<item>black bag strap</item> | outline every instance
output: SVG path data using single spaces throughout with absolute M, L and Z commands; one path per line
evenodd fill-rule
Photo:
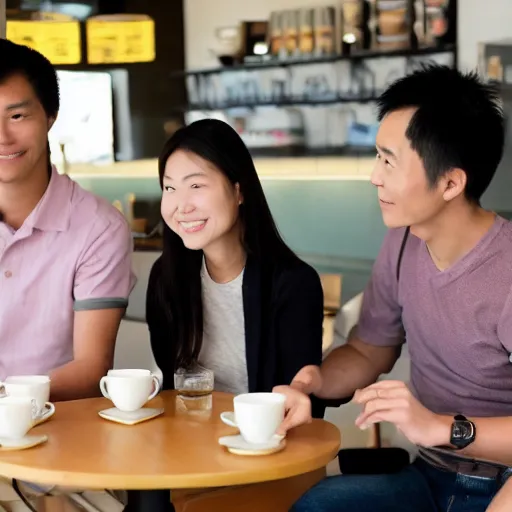
M 404 251 L 405 247 L 410 231 L 410 226 L 408 226 L 405 231 L 402 241 L 398 257 L 397 265 L 396 270 L 396 277 L 397 281 L 399 281 L 401 266 Z

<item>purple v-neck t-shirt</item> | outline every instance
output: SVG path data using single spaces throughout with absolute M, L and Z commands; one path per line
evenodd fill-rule
M 512 416 L 512 272 L 512 223 L 498 216 L 493 225 L 473 249 L 448 269 L 441 271 L 435 266 L 424 242 L 411 233 L 405 246 L 398 283 L 396 269 L 404 229 L 392 229 L 388 231 L 373 269 L 371 279 L 365 291 L 358 329 L 359 338 L 369 344 L 386 346 L 402 344 L 404 328 L 411 362 L 411 389 L 423 405 L 434 412 L 442 414 L 463 414 L 475 417 Z

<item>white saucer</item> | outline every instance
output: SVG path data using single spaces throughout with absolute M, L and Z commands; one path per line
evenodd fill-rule
M 41 413 L 35 421 L 34 425 L 38 425 L 48 420 L 55 414 L 55 410 L 54 405 L 50 402 L 46 402 L 46 403 Z
M 27 449 L 45 443 L 48 439 L 48 435 L 27 435 L 20 439 L 15 440 L 11 439 L 0 438 L 0 451 L 10 451 Z
M 106 409 L 98 412 L 99 416 L 107 420 L 127 425 L 134 425 L 154 418 L 163 414 L 164 410 L 163 408 L 142 408 L 136 411 L 130 412 L 122 411 L 114 407 L 115 408 Z
M 284 449 L 286 445 L 286 440 L 281 436 L 276 435 L 269 441 L 265 443 L 253 444 L 255 443 L 249 443 L 240 435 L 232 435 L 230 436 L 225 436 L 218 439 L 219 444 L 226 447 L 231 453 L 242 455 L 250 455 L 255 456 L 262 455 L 266 455 L 278 452 Z

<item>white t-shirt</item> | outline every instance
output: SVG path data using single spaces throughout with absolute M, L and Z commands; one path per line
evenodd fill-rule
M 238 394 L 248 392 L 248 379 L 246 359 L 245 328 L 242 288 L 244 270 L 232 281 L 220 284 L 213 281 L 208 272 L 204 258 L 201 273 L 203 314 L 203 340 L 202 347 L 199 357 L 199 364 L 214 372 L 214 390 Z

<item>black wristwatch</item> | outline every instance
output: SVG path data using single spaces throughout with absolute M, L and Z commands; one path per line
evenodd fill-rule
M 459 414 L 454 417 L 454 421 L 451 428 L 450 444 L 457 449 L 462 449 L 474 442 L 476 435 L 476 428 L 475 424 L 464 416 Z

